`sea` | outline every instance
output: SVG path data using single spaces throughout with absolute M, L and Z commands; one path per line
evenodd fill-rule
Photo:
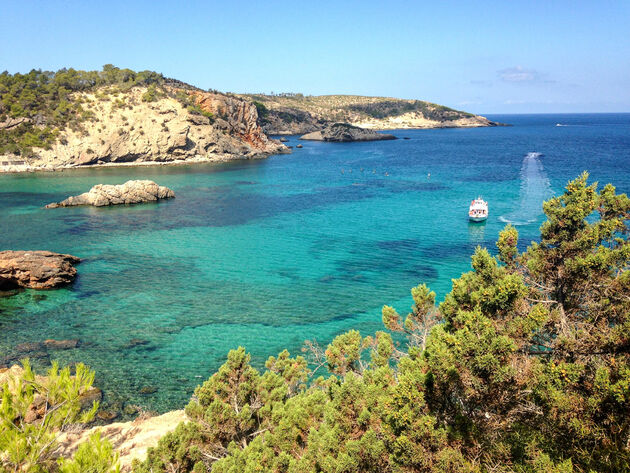
M 630 114 L 494 115 L 488 118 L 513 126 L 467 129 L 395 130 L 396 141 L 345 143 L 299 142 L 296 136 L 287 139 L 294 152 L 261 160 L 170 166 L 114 167 L 0 175 L 0 249 L 48 250 L 80 256 L 77 279 L 70 287 L 46 291 L 25 290 L 0 299 L 0 359 L 30 356 L 39 370 L 55 359 L 63 365 L 84 362 L 96 371 L 95 384 L 105 392 L 104 404 L 118 409 L 129 404 L 155 413 L 183 407 L 195 389 L 223 363 L 229 350 L 243 345 L 251 355 L 253 365 L 263 369 L 265 360 L 285 349 L 299 356 L 307 339 L 324 347 L 336 336 L 352 328 L 367 336 L 382 329 L 381 310 L 386 303 L 405 315 L 411 306 L 410 288 L 425 282 L 442 300 L 460 273 L 470 270 L 470 256 L 478 245 L 495 252 L 498 233 L 509 222 L 517 226 L 521 250 L 538 238 L 544 200 L 561 193 L 567 182 L 586 170 L 601 185 L 612 182 L 620 192 L 630 192 Z M 45 204 L 87 191 L 97 183 L 119 184 L 131 179 L 150 179 L 175 190 L 176 199 L 132 206 L 44 209 Z M 47 340 L 80 339 L 76 349 L 27 352 L 22 344 Z M 490 215 L 485 224 L 468 223 L 467 212 L 471 200 L 479 196 L 489 202 Z

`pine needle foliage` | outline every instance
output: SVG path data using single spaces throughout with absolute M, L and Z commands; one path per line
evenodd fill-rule
M 86 424 L 92 420 L 99 406 L 98 402 L 88 403 L 82 400 L 82 395 L 90 389 L 94 380 L 94 372 L 82 364 L 77 364 L 73 376 L 68 366 L 60 370 L 58 363 L 54 362 L 45 376 L 36 376 L 27 358 L 22 363 L 24 368 L 18 374 L 10 376 L 2 385 L 2 401 L 0 405 L 0 472 L 42 472 L 57 471 L 58 439 L 63 431 L 76 424 Z M 80 452 L 84 457 L 95 448 L 99 448 L 102 455 L 109 455 L 105 444 L 96 439 L 91 439 L 89 449 L 83 448 Z M 100 469 L 103 473 L 111 471 Z

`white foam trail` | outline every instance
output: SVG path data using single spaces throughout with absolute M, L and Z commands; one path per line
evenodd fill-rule
M 514 225 L 525 225 L 535 222 L 542 213 L 542 203 L 552 195 L 550 184 L 545 172 L 541 161 L 542 153 L 534 152 L 530 152 L 524 158 L 520 174 L 521 183 L 518 206 L 516 210 L 506 215 L 499 217 L 499 220 L 505 223 L 511 223 Z

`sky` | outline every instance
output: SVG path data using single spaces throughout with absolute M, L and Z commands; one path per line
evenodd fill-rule
M 553 0 L 451 1 L 447 0 L 419 1 L 237 1 L 60 1 L 0 0 L 0 71 L 27 72 L 32 69 L 56 70 L 60 68 L 99 69 L 106 63 L 137 70 L 154 70 L 200 87 L 233 92 L 300 92 L 306 94 L 348 94 L 386 96 L 426 100 L 480 114 L 519 113 L 630 112 L 630 0 L 609 1 Z

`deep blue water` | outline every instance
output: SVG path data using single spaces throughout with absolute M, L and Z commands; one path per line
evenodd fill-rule
M 47 339 L 79 338 L 82 346 L 73 350 L 49 352 L 50 357 L 66 363 L 84 361 L 97 371 L 97 384 L 105 390 L 107 402 L 129 402 L 160 411 L 184 405 L 196 385 L 219 367 L 229 349 L 244 344 L 258 366 L 285 347 L 297 354 L 305 339 L 315 339 L 323 346 L 342 331 L 357 327 L 365 336 L 381 328 L 380 309 L 386 303 L 405 313 L 412 304 L 408 289 L 424 281 L 442 297 L 450 289 L 451 279 L 469 269 L 469 256 L 478 244 L 491 248 L 506 220 L 517 223 L 523 245 L 537 237 L 543 199 L 561 191 L 566 182 L 587 169 L 599 183 L 613 182 L 621 192 L 630 192 L 630 114 L 526 115 L 489 117 L 515 126 L 491 128 L 395 131 L 398 141 L 342 144 L 303 142 L 304 148 L 265 160 L 212 165 L 88 169 L 51 173 L 0 175 L 0 249 L 46 249 L 84 257 L 77 280 L 71 287 L 48 292 L 26 291 L 0 301 L 0 358 L 16 355 L 15 345 Z M 157 204 L 106 208 L 43 209 L 44 204 L 89 190 L 92 185 L 147 178 L 174 189 L 178 198 Z M 484 224 L 468 224 L 467 209 L 471 199 L 480 195 L 490 202 L 490 219 Z M 142 396 L 137 392 L 146 385 L 159 388 L 156 394 Z M 131 339 L 142 339 L 145 345 L 130 346 Z

